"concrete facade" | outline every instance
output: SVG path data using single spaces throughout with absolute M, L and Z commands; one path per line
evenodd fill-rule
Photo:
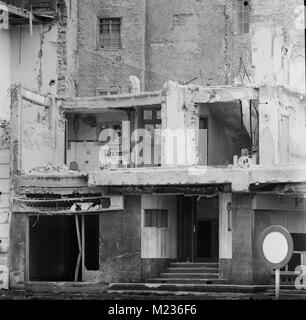
M 54 21 L 34 26 L 31 36 L 27 25 L 11 26 L 9 30 L 0 30 L 1 51 L 0 66 L 6 76 L 0 83 L 1 124 L 0 165 L 0 288 L 23 288 L 37 281 L 108 283 L 140 283 L 158 277 L 177 263 L 211 263 L 218 266 L 218 281 L 240 285 L 266 285 L 271 283 L 271 272 L 260 260 L 257 246 L 258 236 L 269 225 L 283 225 L 297 240 L 306 235 L 305 199 L 306 163 L 305 88 L 301 85 L 305 80 L 304 32 L 301 28 L 301 1 L 250 1 L 250 31 L 246 34 L 238 34 L 236 0 L 163 1 L 144 0 L 130 1 L 59 1 Z M 126 164 L 105 165 L 101 158 L 100 130 L 104 124 L 120 126 L 121 153 L 129 160 Z M 120 49 L 99 48 L 99 18 L 120 18 L 121 32 Z M 146 165 L 143 161 L 147 150 L 141 150 L 147 141 L 151 152 L 151 137 L 134 134 L 135 129 L 163 129 L 157 140 L 159 163 Z M 201 241 L 210 243 L 210 255 L 200 256 Z M 119 94 L 98 96 L 97 90 L 112 91 L 115 87 Z M 141 87 L 136 90 L 129 76 L 137 76 Z M 201 144 L 199 131 L 205 129 L 205 143 Z M 89 217 L 97 219 L 94 226 L 85 221 Z M 33 240 L 38 239 L 42 246 L 35 246 Z M 54 247 L 48 236 L 56 238 Z M 296 251 L 306 252 L 304 247 Z M 57 228 L 58 220 L 63 224 Z

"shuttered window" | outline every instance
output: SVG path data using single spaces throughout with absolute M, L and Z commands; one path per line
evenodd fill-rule
M 250 5 L 250 1 L 242 0 L 238 0 L 238 9 L 237 13 L 238 17 L 237 21 L 238 27 L 238 33 L 240 34 L 244 34 L 249 33 L 249 21 Z

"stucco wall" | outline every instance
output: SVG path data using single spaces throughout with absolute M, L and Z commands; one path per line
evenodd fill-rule
M 0 82 L 0 119 L 5 120 L 9 120 L 10 116 L 10 96 L 9 91 L 11 79 L 11 74 L 10 63 L 9 63 L 11 55 L 11 49 L 10 36 L 9 31 L 5 30 L 0 30 L 0 41 L 1 45 L 0 56 L 0 69 L 1 73 Z
M 225 0 L 212 1 L 204 0 L 200 1 L 194 0 L 190 1 L 178 0 L 165 1 L 147 0 L 146 53 L 146 90 L 158 90 L 167 79 L 174 79 L 183 82 L 187 82 L 195 78 L 198 78 L 192 83 L 203 84 L 225 84 L 232 82 L 231 61 L 231 22 L 232 18 L 230 14 L 231 7 L 229 2 Z
M 109 212 L 100 215 L 100 269 L 100 278 L 101 282 L 127 282 L 140 281 L 141 277 L 141 196 L 125 196 L 125 210 Z
M 92 96 L 96 95 L 96 89 L 113 86 L 120 86 L 123 92 L 128 92 L 129 80 L 129 75 L 135 75 L 141 80 L 143 90 L 144 66 L 145 8 L 145 1 L 141 0 L 129 1 L 130 0 L 110 1 L 98 1 L 87 0 L 78 2 L 79 18 L 78 47 L 79 64 L 78 93 L 79 96 Z M 106 17 L 110 18 L 115 17 L 121 18 L 121 33 L 122 49 L 116 50 L 98 49 L 97 45 L 98 25 L 98 17 Z
M 254 79 L 256 84 L 283 85 L 299 92 L 305 92 L 305 72 L 304 25 L 303 21 L 304 11 L 304 5 L 303 0 L 296 0 L 290 1 L 282 0 L 274 1 L 256 0 L 252 2 L 252 19 L 250 36 L 252 44 L 252 62 Z
M 12 83 L 20 84 L 24 87 L 33 90 L 45 93 L 51 92 L 56 93 L 57 73 L 57 49 L 56 45 L 57 37 L 57 27 L 49 25 L 44 26 L 40 25 L 33 26 L 33 37 L 30 34 L 28 25 L 20 26 L 10 27 L 11 45 L 11 54 L 10 63 L 12 75 Z M 51 80 L 55 80 L 55 85 L 51 86 L 49 84 Z
M 23 172 L 27 172 L 39 166 L 44 166 L 48 164 L 61 165 L 64 163 L 64 145 L 65 141 L 64 128 L 64 121 L 59 115 L 55 101 L 50 100 L 50 106 L 48 107 L 41 105 L 36 101 L 36 103 L 28 100 L 23 97 L 20 115 L 22 127 L 21 132 L 21 147 L 19 157 L 20 157 L 21 169 Z M 38 96 L 44 99 L 44 96 Z
M 306 159 L 305 141 L 306 137 L 306 121 L 305 96 L 290 91 L 282 87 L 278 88 L 268 87 L 260 87 L 259 115 L 259 132 L 260 164 L 264 165 L 268 164 L 273 165 L 281 163 L 305 163 Z M 287 120 L 287 129 L 282 128 L 282 116 Z

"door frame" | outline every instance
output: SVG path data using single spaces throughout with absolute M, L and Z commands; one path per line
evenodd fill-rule
M 177 247 L 178 251 L 177 256 L 179 261 L 186 262 L 214 262 L 219 260 L 219 256 L 216 258 L 198 258 L 196 257 L 197 225 L 194 227 L 195 223 L 198 221 L 197 216 L 197 196 L 190 197 L 182 195 L 178 197 L 178 212 L 177 235 Z M 204 218 L 198 220 L 204 220 L 217 221 L 218 227 L 220 222 L 219 219 L 219 213 L 217 218 Z M 218 237 L 218 246 L 219 244 L 219 235 Z

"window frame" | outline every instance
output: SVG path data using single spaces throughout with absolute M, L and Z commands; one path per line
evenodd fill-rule
M 248 35 L 250 30 L 250 20 L 251 4 L 250 0 L 237 0 L 236 5 L 236 22 L 237 26 L 236 30 L 238 35 Z M 243 10 L 241 12 L 240 8 L 242 8 L 240 6 L 241 4 L 243 9 L 245 7 L 244 4 L 245 1 L 249 2 L 247 7 L 248 9 L 247 11 Z M 248 21 L 249 22 L 245 23 L 245 19 L 247 13 L 248 19 Z M 243 18 L 241 22 L 240 15 L 241 13 L 243 16 Z M 246 24 L 247 26 L 248 29 L 246 33 Z M 241 29 L 241 26 L 243 26 L 243 29 Z
M 121 50 L 122 48 L 122 26 L 123 18 L 120 16 L 115 16 L 109 17 L 111 16 L 98 16 L 97 19 L 97 33 L 96 31 L 97 37 L 97 50 L 116 51 Z M 102 20 L 119 20 L 119 43 L 117 47 L 115 46 L 102 46 L 102 42 L 101 39 L 102 39 L 102 35 L 101 28 Z
M 121 87 L 117 86 L 113 86 L 115 87 L 102 87 L 96 88 L 96 96 L 105 97 L 106 97 L 119 94 L 121 93 Z M 98 93 L 102 91 L 107 93 L 105 95 L 101 95 Z

